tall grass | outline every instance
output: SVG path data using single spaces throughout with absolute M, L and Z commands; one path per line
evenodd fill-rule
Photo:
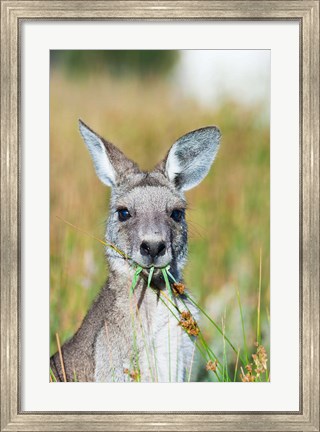
M 166 153 L 171 144 L 180 136 L 193 129 L 214 124 L 222 130 L 222 143 L 218 156 L 207 178 L 196 188 L 187 193 L 189 233 L 189 257 L 184 276 L 188 288 L 205 314 L 200 322 L 201 334 L 208 348 L 203 350 L 203 354 L 214 352 L 213 362 L 217 357 L 225 378 L 239 380 L 241 371 L 251 359 L 256 350 L 254 343 L 258 341 L 269 351 L 269 192 L 269 123 L 263 116 L 263 107 L 244 108 L 228 100 L 214 110 L 202 107 L 192 100 L 184 99 L 165 83 L 153 79 L 142 82 L 136 80 L 116 81 L 106 76 L 89 76 L 87 80 L 70 80 L 56 72 L 51 76 L 50 103 L 50 213 L 50 348 L 52 353 L 57 350 L 55 334 L 59 333 L 62 343 L 75 332 L 107 276 L 107 269 L 102 246 L 95 240 L 73 229 L 57 218 L 62 218 L 83 229 L 98 239 L 103 238 L 108 209 L 109 190 L 102 185 L 96 177 L 90 158 L 77 130 L 78 117 L 82 119 L 99 133 L 117 145 L 131 158 L 138 162 L 142 169 L 151 169 Z M 194 380 L 212 380 L 213 371 L 206 370 L 197 349 L 195 353 L 198 366 L 193 373 Z M 242 317 L 240 313 L 237 292 L 240 298 Z

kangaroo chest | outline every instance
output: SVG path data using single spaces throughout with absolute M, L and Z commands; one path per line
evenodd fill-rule
M 159 300 L 157 301 L 144 301 L 139 308 L 128 308 L 128 314 L 121 315 L 121 319 L 114 323 L 108 316 L 97 337 L 95 345 L 95 380 L 102 382 L 128 382 L 132 381 L 155 382 L 179 382 L 184 381 L 192 364 L 186 364 L 186 358 L 190 363 L 194 343 L 179 325 L 179 313 L 171 305 L 171 311 Z

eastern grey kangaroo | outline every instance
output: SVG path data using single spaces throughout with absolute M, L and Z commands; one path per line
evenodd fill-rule
M 116 147 L 95 133 L 81 121 L 79 121 L 80 132 L 91 155 L 97 176 L 103 183 L 111 188 L 110 208 L 106 231 L 106 240 L 124 252 L 130 259 L 121 255 L 114 249 L 106 247 L 106 254 L 109 264 L 109 277 L 75 335 L 61 347 L 67 381 L 76 381 L 119 382 L 139 381 L 146 382 L 181 382 L 190 378 L 196 336 L 188 334 L 178 323 L 177 310 L 190 312 L 197 319 L 197 310 L 184 294 L 170 298 L 161 269 L 170 267 L 170 272 L 176 281 L 182 281 L 182 271 L 187 257 L 187 226 L 185 218 L 186 203 L 184 192 L 198 185 L 207 174 L 219 148 L 220 132 L 217 127 L 205 127 L 186 134 L 175 142 L 164 159 L 150 172 L 143 172 Z M 50 367 L 57 381 L 65 380 L 58 352 L 50 358 Z M 131 286 L 137 265 L 144 269 L 140 274 L 133 294 Z M 151 281 L 147 274 L 154 269 Z M 172 308 L 172 301 L 178 307 Z

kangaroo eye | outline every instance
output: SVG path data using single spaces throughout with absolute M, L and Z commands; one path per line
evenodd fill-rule
M 130 213 L 127 208 L 117 209 L 119 221 L 123 222 L 128 220 L 131 216 Z
M 182 220 L 184 216 L 184 211 L 182 211 L 184 210 L 174 209 L 171 214 L 171 218 L 176 222 L 181 222 L 181 220 Z

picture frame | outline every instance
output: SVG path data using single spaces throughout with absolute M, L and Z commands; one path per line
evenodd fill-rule
M 319 222 L 319 1 L 245 1 L 241 2 L 227 1 L 64 1 L 9 1 L 1 1 L 1 431 L 28 430 L 120 430 L 126 431 L 133 430 L 280 430 L 319 431 Z M 21 217 L 21 193 L 23 186 L 21 182 L 21 121 L 20 64 L 21 24 L 24 20 L 68 20 L 116 19 L 121 20 L 250 20 L 254 21 L 271 20 L 285 21 L 292 20 L 299 22 L 300 32 L 300 408 L 298 412 L 214 412 L 210 413 L 188 412 L 171 413 L 167 412 L 137 413 L 124 412 L 112 413 L 92 413 L 22 412 L 20 406 L 20 384 L 21 378 L 20 339 L 21 313 L 20 309 L 21 283 L 21 232 L 23 224 Z

